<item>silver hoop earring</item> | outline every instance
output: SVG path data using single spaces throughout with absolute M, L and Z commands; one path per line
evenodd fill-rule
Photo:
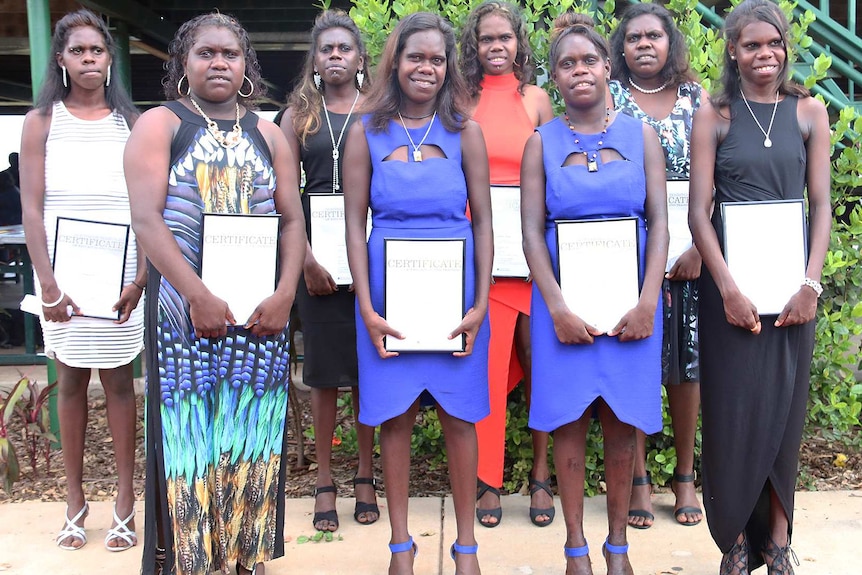
M 183 74 L 179 80 L 177 84 L 177 91 L 179 95 L 184 96 L 189 96 L 190 94 L 190 84 L 186 93 L 183 93 L 181 89 L 181 84 L 183 80 L 187 78 L 185 74 Z
M 358 88 L 361 90 L 363 85 L 364 79 L 364 73 L 360 70 L 359 70 L 356 75 L 356 80 Z
M 105 87 L 109 87 L 110 86 L 111 78 L 111 67 L 109 66 L 107 70 Z
M 317 90 L 320 90 L 321 86 L 321 80 L 322 82 L 321 75 L 317 72 L 319 71 L 315 70 L 313 76 L 313 80 Z
M 68 88 L 68 82 L 67 71 L 65 66 L 61 66 L 62 72 L 62 80 L 64 87 Z
M 246 94 L 242 93 L 241 90 L 242 85 L 240 86 L 240 90 L 238 90 L 237 94 L 241 97 L 245 98 L 249 98 L 254 92 L 254 88 L 255 88 L 253 83 L 248 77 L 244 75 L 244 81 L 248 81 L 250 88 L 249 92 Z

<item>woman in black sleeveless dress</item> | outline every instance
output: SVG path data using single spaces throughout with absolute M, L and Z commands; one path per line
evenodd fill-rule
M 745 0 L 727 18 L 725 28 L 727 43 L 722 91 L 695 116 L 692 138 L 690 225 L 705 265 L 700 285 L 700 339 L 702 386 L 704 502 L 711 534 L 722 552 L 721 575 L 742 575 L 766 562 L 770 575 L 793 573 L 788 556 L 799 450 L 808 394 L 819 282 L 830 235 L 829 123 L 825 107 L 803 88 L 788 81 L 787 22 L 779 8 L 766 0 Z M 779 315 L 759 315 L 756 308 L 737 286 L 723 258 L 722 202 L 803 199 L 806 187 L 809 210 L 808 263 L 799 288 Z M 715 185 L 715 209 L 709 221 Z
M 353 286 L 340 285 L 317 260 L 309 243 L 296 300 L 302 326 L 304 347 L 303 382 L 311 388 L 311 401 L 318 468 L 315 495 L 314 529 L 333 532 L 340 526 L 335 506 L 336 489 L 330 471 L 332 439 L 336 421 L 336 401 L 339 387 L 351 387 L 359 452 L 357 473 L 353 481 L 357 501 L 353 518 L 360 524 L 369 525 L 379 519 L 379 509 L 375 500 L 372 458 L 374 428 L 358 423 L 359 402 Z M 343 194 L 341 167 L 347 131 L 357 118 L 369 84 L 367 55 L 359 30 L 347 14 L 339 10 L 323 11 L 317 18 L 311 32 L 312 49 L 308 53 L 299 83 L 289 98 L 281 127 L 288 140 L 297 164 L 301 161 L 306 175 L 302 201 L 308 237 L 311 241 L 310 194 Z

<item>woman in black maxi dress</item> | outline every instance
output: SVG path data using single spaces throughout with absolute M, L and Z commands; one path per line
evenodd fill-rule
M 765 0 L 746 0 L 729 15 L 725 27 L 727 42 L 723 90 L 696 115 L 693 129 L 690 224 L 705 265 L 700 285 L 700 338 L 702 387 L 704 503 L 711 534 L 723 553 L 721 575 L 742 575 L 765 562 L 771 575 L 792 573 L 787 551 L 790 540 L 799 449 L 809 387 L 809 372 L 814 340 L 816 304 L 820 289 L 819 279 L 828 244 L 831 215 L 829 203 L 829 126 L 825 107 L 800 87 L 787 82 L 786 21 L 777 6 Z M 801 286 L 778 316 L 760 315 L 730 275 L 722 256 L 722 202 L 803 199 L 806 188 L 809 208 L 809 252 L 805 278 L 799 277 Z M 715 188 L 715 208 L 710 222 L 713 184 Z

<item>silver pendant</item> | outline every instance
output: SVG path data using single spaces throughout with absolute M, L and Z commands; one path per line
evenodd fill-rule
M 598 165 L 596 159 L 589 159 L 588 162 L 588 172 L 597 172 L 598 170 Z
M 339 160 L 340 154 L 339 155 L 339 150 L 336 148 L 335 147 L 332 151 L 332 157 L 334 161 L 335 161 Z
M 414 149 L 412 153 L 413 161 L 416 162 L 422 162 L 422 155 L 421 150 L 417 149 Z
M 768 137 L 766 137 L 763 144 L 765 148 L 771 148 L 772 146 L 772 142 L 770 138 Z

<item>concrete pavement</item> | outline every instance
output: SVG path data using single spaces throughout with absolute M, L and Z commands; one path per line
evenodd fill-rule
M 111 502 L 93 502 L 87 523 L 88 545 L 76 552 L 60 550 L 52 541 L 62 522 L 63 503 L 0 504 L 0 575 L 60 574 L 67 575 L 137 574 L 140 569 L 141 546 L 123 553 L 107 553 L 102 544 L 111 518 Z M 312 499 L 304 498 L 287 500 L 285 532 L 286 556 L 267 564 L 267 575 L 377 575 L 386 573 L 389 557 L 387 546 L 389 535 L 384 498 L 380 500 L 383 518 L 373 526 L 361 526 L 352 521 L 353 499 L 338 499 L 341 541 L 298 544 L 298 537 L 313 534 L 311 523 Z M 848 575 L 860 572 L 855 554 L 862 542 L 862 491 L 798 492 L 793 547 L 801 562 L 796 575 Z M 556 521 L 544 529 L 535 528 L 528 520 L 529 497 L 503 496 L 504 519 L 500 526 L 491 530 L 476 525 L 480 561 L 485 575 L 564 575 L 565 565 L 562 550 L 565 538 L 565 528 L 558 500 Z M 636 575 L 716 575 L 721 555 L 712 542 L 705 522 L 695 527 L 676 526 L 672 517 L 672 494 L 656 494 L 653 500 L 657 518 L 654 527 L 645 531 L 629 530 L 630 556 Z M 455 569 L 448 550 L 456 534 L 451 498 L 413 498 L 410 502 L 410 526 L 420 551 L 415 564 L 415 575 L 451 575 Z M 585 500 L 585 530 L 596 575 L 605 572 L 600 547 L 607 533 L 604 496 Z M 137 521 L 139 533 L 143 524 L 143 506 L 139 501 Z

